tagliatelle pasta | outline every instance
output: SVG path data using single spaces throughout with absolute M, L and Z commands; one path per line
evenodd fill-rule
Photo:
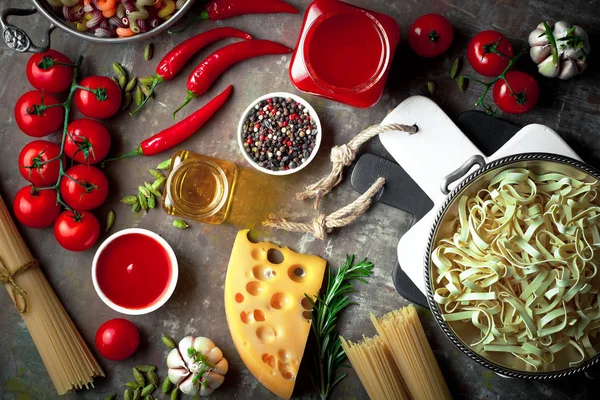
M 184 6 L 187 0 L 140 0 L 46 0 L 55 13 L 62 14 L 63 18 L 81 32 L 89 32 L 100 37 L 127 37 L 150 31 L 172 17 L 177 10 Z
M 537 175 L 527 168 L 512 168 L 496 174 L 486 188 L 473 195 L 459 197 L 457 214 L 451 223 L 454 233 L 438 241 L 431 257 L 435 292 L 434 299 L 439 305 L 444 319 L 473 350 L 487 358 L 515 369 L 543 372 L 576 366 L 596 354 L 596 336 L 600 328 L 600 277 L 598 273 L 600 238 L 600 205 L 597 182 L 585 182 L 560 173 L 544 173 Z

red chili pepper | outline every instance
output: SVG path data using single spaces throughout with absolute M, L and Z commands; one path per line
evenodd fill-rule
M 157 85 L 162 82 L 172 80 L 181 70 L 190 58 L 206 46 L 223 39 L 228 38 L 239 38 L 248 40 L 253 38 L 246 32 L 233 28 L 224 27 L 212 29 L 194 36 L 182 42 L 167 53 L 161 60 L 156 69 L 156 73 L 149 93 L 139 107 L 129 114 L 132 116 L 137 113 L 147 102 Z
M 212 0 L 205 6 L 205 10 L 201 14 L 180 30 L 169 30 L 170 34 L 180 33 L 187 29 L 195 20 L 207 20 L 216 21 L 247 14 L 260 14 L 283 13 L 297 14 L 298 10 L 291 5 L 281 0 Z
M 193 113 L 183 120 L 143 141 L 135 151 L 107 160 L 108 161 L 139 155 L 146 156 L 151 156 L 170 149 L 179 144 L 191 136 L 201 128 L 223 105 L 229 97 L 233 89 L 231 84 L 221 93 L 214 98 L 203 107 Z
M 281 54 L 286 54 L 292 51 L 290 48 L 278 43 L 266 40 L 249 40 L 228 45 L 216 51 L 210 55 L 201 63 L 196 68 L 189 76 L 187 84 L 188 93 L 186 98 L 182 105 L 174 111 L 173 116 L 193 99 L 205 93 L 216 79 L 226 70 L 237 63 L 250 58 L 264 55 Z

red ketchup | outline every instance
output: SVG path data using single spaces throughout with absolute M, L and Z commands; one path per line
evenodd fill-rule
M 165 249 L 154 239 L 145 235 L 135 233 L 121 236 L 116 238 L 106 246 L 98 258 L 96 274 L 99 287 L 106 297 L 118 306 L 129 309 L 143 309 L 157 302 L 167 290 L 171 277 L 171 262 Z
M 389 16 L 353 6 L 338 0 L 315 0 L 308 7 L 297 45 L 293 54 L 289 72 L 292 82 L 299 90 L 358 107 L 370 107 L 377 103 L 381 96 L 400 36 L 400 29 L 397 23 Z

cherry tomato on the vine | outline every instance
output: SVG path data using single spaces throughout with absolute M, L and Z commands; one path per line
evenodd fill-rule
M 531 110 L 537 104 L 540 93 L 539 85 L 533 76 L 523 72 L 510 70 L 505 76 L 505 80 L 501 79 L 494 84 L 493 91 L 493 97 L 496 104 L 502 111 L 514 114 L 524 113 Z
M 44 140 L 34 140 L 23 147 L 19 155 L 19 170 L 22 176 L 31 182 L 36 186 L 54 185 L 58 181 L 60 165 L 58 157 L 60 153 L 60 146 L 51 142 Z M 54 159 L 54 161 L 48 162 L 46 161 Z
M 138 348 L 140 340 L 139 333 L 135 325 L 126 319 L 117 318 L 104 322 L 98 329 L 96 333 L 95 340 L 96 346 L 100 354 L 104 357 L 110 360 L 117 361 L 123 360 L 131 356 Z
M 109 78 L 104 76 L 90 76 L 83 79 L 78 85 L 85 87 L 95 91 L 81 89 L 77 89 L 74 95 L 74 103 L 79 111 L 84 115 L 91 118 L 102 119 L 110 118 L 118 111 L 121 104 L 121 90 L 117 84 Z
M 75 210 L 82 210 L 87 211 L 98 207 L 106 200 L 108 193 L 108 182 L 106 177 L 102 171 L 96 167 L 85 165 L 76 165 L 65 172 L 67 176 L 63 176 L 60 185 L 60 194 L 65 203 Z
M 98 220 L 92 213 L 86 212 L 77 212 L 77 216 L 72 212 L 67 210 L 62 212 L 58 217 L 54 225 L 54 234 L 57 241 L 63 248 L 72 251 L 85 251 L 94 245 L 99 237 L 100 229 L 100 225 Z
M 67 129 L 69 133 L 65 141 L 65 152 L 67 156 L 77 162 L 84 164 L 96 164 L 103 160 L 107 155 L 110 149 L 111 137 L 106 127 L 97 121 L 85 118 L 72 121 L 69 125 Z
M 26 69 L 27 78 L 32 86 L 37 89 L 49 93 L 59 93 L 70 87 L 73 79 L 73 67 L 69 66 L 53 64 L 55 63 L 68 64 L 72 64 L 71 60 L 63 54 L 55 50 L 51 49 L 43 53 L 37 53 L 31 56 L 27 64 Z
M 467 59 L 474 70 L 484 76 L 493 77 L 500 75 L 509 64 L 509 58 L 513 57 L 513 51 L 512 46 L 506 37 L 502 33 L 492 30 L 487 30 L 479 33 L 470 41 L 467 51 Z
M 50 226 L 57 218 L 60 212 L 60 206 L 57 202 L 57 195 L 56 190 L 52 189 L 41 190 L 37 190 L 32 186 L 27 186 L 20 189 L 15 196 L 13 203 L 13 210 L 16 217 L 22 224 L 32 228 L 44 228 Z
M 453 41 L 454 35 L 452 26 L 446 18 L 438 14 L 427 14 L 417 19 L 411 26 L 409 30 L 408 39 L 410 45 L 413 51 L 421 57 L 430 58 L 435 57 L 447 51 Z
M 43 107 L 61 103 L 54 96 L 37 91 L 29 91 L 21 96 L 18 100 L 15 106 L 14 113 L 16 122 L 19 127 L 25 134 L 35 137 L 42 137 L 54 132 L 62 125 L 64 117 L 64 108 L 61 106 L 47 108 Z

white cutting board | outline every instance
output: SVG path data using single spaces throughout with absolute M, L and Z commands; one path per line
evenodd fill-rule
M 422 293 L 426 293 L 424 278 L 424 261 L 428 235 L 433 225 L 434 218 L 446 197 L 440 190 L 440 185 L 445 177 L 463 164 L 466 160 L 475 155 L 481 155 L 487 162 L 510 155 L 533 152 L 553 153 L 581 160 L 578 156 L 555 131 L 546 126 L 538 124 L 527 125 L 519 131 L 497 151 L 489 157 L 485 156 L 431 99 L 421 96 L 413 96 L 402 102 L 382 121 L 382 125 L 396 123 L 409 125 L 416 124 L 419 130 L 413 135 L 398 131 L 389 131 L 379 135 L 381 142 L 397 162 L 433 201 L 434 207 L 401 238 L 398 245 L 398 260 L 401 267 Z M 469 174 L 466 175 L 453 184 L 452 188 Z

